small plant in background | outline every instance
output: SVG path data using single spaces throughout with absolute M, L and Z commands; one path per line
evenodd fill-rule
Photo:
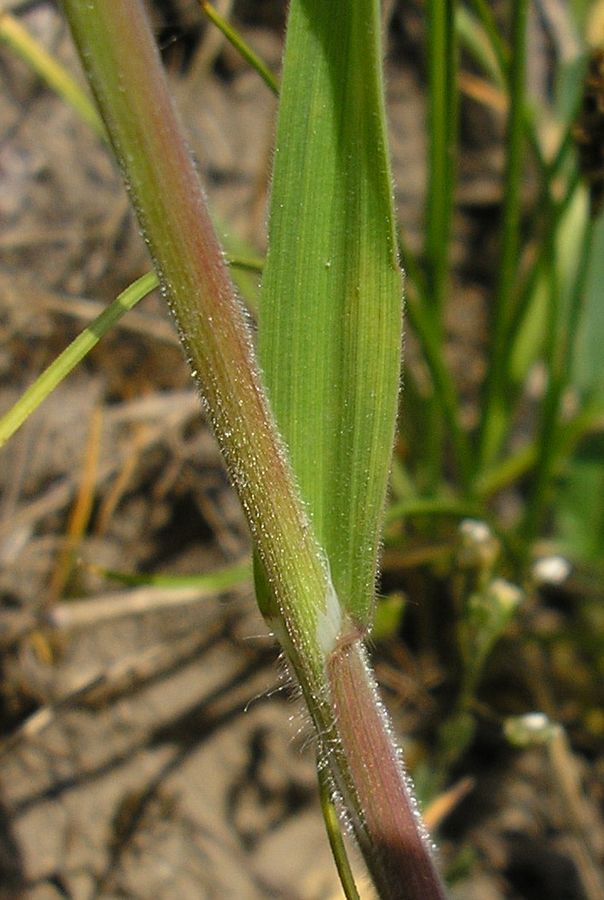
M 540 110 L 527 90 L 528 0 L 510 2 L 503 26 L 484 2 L 425 2 L 428 150 L 424 245 L 414 252 L 404 226 L 395 226 L 382 85 L 378 0 L 292 1 L 281 84 L 208 2 L 200 5 L 280 97 L 266 254 L 258 313 L 258 362 L 166 85 L 141 3 L 62 1 L 103 121 L 63 71 L 34 45 L 13 17 L 2 15 L 1 32 L 109 143 L 120 165 L 156 270 L 127 289 L 0 421 L 3 442 L 117 320 L 159 283 L 252 532 L 257 601 L 300 684 L 317 736 L 319 777 L 329 837 L 347 897 L 358 896 L 334 813 L 334 802 L 344 810 L 380 898 L 443 898 L 444 889 L 378 695 L 363 643 L 372 631 L 380 541 L 385 522 L 383 585 L 392 571 L 406 571 L 417 616 L 439 620 L 438 586 L 446 583 L 448 654 L 457 669 L 447 714 L 435 725 L 433 754 L 416 767 L 423 802 L 437 797 L 476 736 L 479 687 L 494 649 L 523 605 L 533 604 L 551 553 L 562 552 L 590 579 L 598 572 L 604 543 L 601 444 L 604 415 L 600 273 L 604 247 L 601 207 L 602 56 L 592 57 L 583 94 L 584 46 L 554 70 L 556 89 L 548 107 Z M 447 365 L 445 312 L 452 289 L 451 245 L 454 227 L 462 51 L 477 71 L 472 91 L 505 109 L 505 160 L 498 256 L 485 350 L 486 372 L 467 427 L 455 375 Z M 512 744 L 547 743 L 556 773 L 571 753 L 560 726 L 527 717 L 508 720 L 504 733 Z M 408 366 L 395 452 L 402 321 L 400 254 L 406 271 L 406 310 L 427 375 L 422 384 Z M 535 171 L 536 201 L 527 206 L 522 189 L 528 156 Z M 591 6 L 578 3 L 573 25 L 579 35 Z M 592 857 L 584 865 L 592 884 L 599 882 Z M 542 385 L 532 397 L 527 388 L 540 372 Z M 573 141 L 591 193 L 582 183 Z M 226 259 L 254 269 L 255 261 Z

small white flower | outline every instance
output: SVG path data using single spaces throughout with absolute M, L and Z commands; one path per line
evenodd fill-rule
M 533 578 L 537 584 L 550 585 L 558 585 L 563 584 L 568 577 L 572 568 L 570 562 L 565 558 L 555 554 L 554 556 L 542 557 L 535 562 L 532 568 L 532 574 Z

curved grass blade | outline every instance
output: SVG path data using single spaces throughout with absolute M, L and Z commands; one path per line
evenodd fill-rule
M 28 63 L 35 72 L 43 79 L 45 83 L 77 111 L 80 116 L 95 132 L 103 141 L 107 140 L 105 128 L 91 99 L 70 74 L 21 24 L 16 18 L 8 13 L 0 13 L 0 39 L 4 41 Z
M 120 318 L 159 285 L 156 273 L 150 272 L 142 276 L 122 292 L 105 311 L 92 321 L 34 382 L 4 416 L 0 417 L 0 448 L 8 440 L 56 387 L 77 365 L 109 330 L 118 322 Z M 262 272 L 262 260 L 251 257 L 239 257 L 226 254 L 225 259 L 230 267 L 251 273 Z M 246 296 L 251 300 L 254 292 L 246 283 Z
M 134 307 L 137 303 L 158 286 L 158 280 L 155 273 L 146 273 L 127 288 L 111 303 L 109 307 L 78 335 L 72 343 L 56 358 L 0 420 L 0 448 L 6 442 L 56 387 L 75 367 L 124 314 Z
M 323 3 L 318 0 L 299 0 L 292 4 L 285 52 L 269 226 L 269 240 L 259 324 L 260 356 L 275 417 L 290 449 L 294 469 L 319 541 L 329 557 L 333 581 L 340 600 L 363 630 L 370 624 L 380 529 L 392 448 L 398 396 L 402 318 L 402 285 L 397 256 L 390 170 L 386 146 L 381 67 L 379 4 L 373 0 Z
M 277 80 L 269 68 L 233 27 L 223 18 L 213 5 L 205 0 L 198 0 L 203 12 L 231 44 L 259 75 L 268 87 L 277 96 L 279 92 L 279 86 Z

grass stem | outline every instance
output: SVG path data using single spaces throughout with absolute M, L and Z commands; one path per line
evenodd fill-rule
M 344 894 L 347 900 L 361 900 L 358 892 L 343 838 L 338 812 L 332 796 L 333 792 L 332 781 L 327 767 L 318 760 L 317 770 L 321 808 L 330 845 Z
M 429 307 L 434 326 L 434 334 L 439 346 L 439 356 L 443 353 L 444 340 L 443 312 L 449 284 L 449 253 L 453 206 L 457 120 L 457 40 L 455 24 L 455 0 L 429 0 L 427 7 L 428 33 L 428 185 L 426 207 L 425 246 Z M 442 418 L 436 401 L 432 400 L 428 407 L 424 456 L 426 464 L 428 492 L 434 489 L 441 472 L 444 434 Z
M 501 259 L 498 284 L 492 319 L 492 335 L 480 430 L 480 466 L 484 467 L 493 462 L 499 451 L 505 435 L 507 423 L 507 359 L 509 347 L 509 318 L 517 283 L 517 271 L 522 197 L 521 193 L 525 138 L 525 114 L 524 110 L 526 51 L 527 0 L 514 0 L 512 7 L 512 46 L 509 75 L 509 106 L 507 126 L 505 183 L 502 220 Z
M 438 900 L 445 896 L 411 798 L 393 739 L 358 642 L 359 630 L 351 624 L 334 591 L 325 557 L 315 538 L 290 467 L 289 456 L 274 422 L 260 375 L 247 322 L 233 288 L 169 91 L 142 0 L 117 5 L 113 0 L 64 0 L 63 5 L 120 165 L 163 291 L 178 328 L 180 339 L 252 533 L 262 610 L 282 645 L 297 676 L 336 784 L 354 821 L 357 836 L 380 895 L 387 900 Z M 400 323 L 400 284 L 394 250 L 394 228 L 389 216 L 385 254 L 381 260 L 392 293 L 394 320 Z M 391 424 L 387 422 L 390 452 L 396 402 L 400 337 L 399 330 L 391 337 L 394 363 Z M 357 46 L 366 35 L 367 15 L 351 6 Z M 391 202 L 389 180 L 383 172 L 377 185 L 380 209 Z M 369 97 L 381 104 L 380 83 L 375 71 Z M 379 6 L 370 0 L 365 11 L 378 23 Z M 377 26 L 373 33 L 372 51 L 378 59 Z M 358 82 L 362 97 L 367 84 Z M 320 3 L 315 12 L 325 16 Z
M 581 245 L 581 253 L 569 303 L 569 307 L 563 316 L 560 307 L 560 298 L 554 303 L 551 314 L 548 358 L 550 362 L 548 383 L 542 408 L 537 443 L 538 451 L 532 484 L 531 494 L 527 503 L 524 521 L 521 529 L 528 551 L 540 528 L 549 497 L 552 476 L 559 447 L 558 434 L 560 430 L 560 409 L 564 394 L 572 373 L 574 351 L 580 314 L 583 305 L 585 285 L 592 246 L 593 219 L 587 218 Z M 552 294 L 555 298 L 560 287 L 556 283 L 552 287 Z M 552 262 L 556 258 L 552 247 Z

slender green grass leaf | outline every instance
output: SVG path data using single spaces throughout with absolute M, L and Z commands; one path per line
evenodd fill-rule
M 599 432 L 587 435 L 579 445 L 576 455 L 569 461 L 564 478 L 557 492 L 555 512 L 556 535 L 562 549 L 575 560 L 593 563 L 601 561 L 604 551 L 604 471 L 602 465 L 602 455 L 604 448 L 604 436 L 601 426 Z M 571 381 L 580 398 L 601 414 L 604 409 L 604 366 L 602 362 L 602 346 L 604 342 L 604 308 L 602 302 L 602 285 L 604 277 L 604 214 L 594 225 L 591 253 L 584 294 L 584 315 L 578 335 Z
M 579 330 L 572 376 L 573 385 L 580 391 L 583 396 L 597 398 L 604 409 L 604 368 L 602 353 L 602 347 L 604 343 L 604 305 L 602 301 L 602 286 L 604 282 L 604 215 L 601 215 L 594 225 L 591 253 L 584 295 L 584 314 Z
M 67 375 L 72 371 L 124 314 L 131 309 L 150 292 L 159 286 L 156 274 L 151 272 L 142 276 L 120 294 L 107 309 L 85 328 L 63 352 L 59 355 L 24 393 L 14 405 L 0 419 L 0 448 L 5 443 Z M 257 285 L 254 277 L 262 270 L 262 260 L 252 257 L 238 257 L 227 255 L 226 260 L 233 270 L 239 269 L 247 278 L 236 278 L 243 294 L 254 312 L 257 306 Z
M 569 466 L 567 474 L 559 488 L 555 510 L 555 534 L 557 547 L 574 561 L 595 566 L 600 565 L 604 554 L 604 469 L 602 462 L 604 451 L 604 432 L 585 439 L 580 447 L 578 453 Z
M 506 78 L 510 52 L 500 34 L 492 8 L 486 0 L 470 0 L 470 4 L 473 8 L 477 19 L 490 45 L 490 54 L 485 50 L 482 54 L 484 61 L 492 62 L 492 57 L 494 57 L 495 66 L 490 73 L 497 78 Z M 472 28 L 473 17 L 467 10 L 464 17 L 461 7 L 458 19 L 458 27 L 473 38 L 472 44 L 476 45 L 477 32 Z
M 427 110 L 428 154 L 428 172 L 425 215 L 425 242 L 424 251 L 430 300 L 429 307 L 440 358 L 444 358 L 444 341 L 443 314 L 449 283 L 449 263 L 457 148 L 458 112 L 457 74 L 458 64 L 458 46 L 455 27 L 455 4 L 450 0 L 428 0 L 426 8 L 428 53 L 427 58 L 428 99 Z M 429 400 L 423 451 L 425 463 L 426 487 L 430 494 L 434 491 L 441 475 L 444 449 L 443 417 L 435 397 Z
M 260 314 L 260 354 L 273 410 L 291 453 L 294 469 L 318 538 L 328 556 L 335 588 L 343 604 L 362 627 L 370 624 L 378 543 L 395 426 L 400 364 L 402 289 L 397 257 L 392 200 L 392 185 L 386 146 L 381 74 L 379 4 L 376 0 L 338 0 L 329 4 L 314 0 L 293 0 L 284 61 L 269 227 L 269 241 Z
M 99 137 L 106 141 L 105 128 L 91 99 L 70 74 L 21 24 L 15 17 L 7 13 L 0 13 L 0 39 L 7 43 L 47 84 L 53 90 L 75 109 L 83 120 L 90 125 Z
M 462 45 L 480 65 L 484 72 L 488 74 L 499 88 L 503 88 L 507 70 L 507 60 L 499 34 L 496 28 L 490 28 L 488 33 L 483 24 L 464 6 L 458 5 L 455 14 L 455 23 L 459 40 Z
M 506 164 L 498 287 L 492 313 L 492 335 L 489 353 L 480 430 L 480 461 L 484 470 L 497 458 L 510 423 L 510 414 L 507 401 L 507 365 L 509 326 L 516 284 L 520 231 L 521 189 L 525 147 L 525 124 L 526 27 L 528 11 L 528 0 L 518 0 L 512 6 L 512 53 L 509 74 L 509 105 L 506 144 Z
M 339 814 L 333 796 L 333 786 L 328 770 L 318 758 L 317 767 L 321 807 L 328 836 L 334 859 L 346 900 L 360 900 L 353 873 L 351 869 L 341 829 Z
M 265 63 L 245 41 L 241 35 L 233 28 L 207 0 L 199 0 L 200 6 L 205 14 L 222 33 L 231 44 L 260 76 L 265 83 L 274 94 L 279 94 L 279 86 L 276 78 Z
M 406 309 L 409 325 L 418 339 L 426 365 L 430 373 L 434 391 L 434 399 L 438 402 L 439 412 L 449 429 L 451 443 L 461 482 L 465 486 L 469 485 L 471 470 L 471 453 L 469 443 L 460 421 L 458 392 L 453 378 L 442 353 L 442 343 L 429 306 L 427 283 L 414 257 L 407 248 L 402 233 L 399 229 L 399 246 L 406 275 Z M 409 425 L 416 425 L 422 441 L 429 407 L 425 403 L 425 398 L 416 398 L 421 401 L 413 407 L 411 374 L 408 370 L 405 374 L 406 384 L 405 407 L 407 411 L 405 427 L 405 440 L 413 444 L 413 438 L 409 433 Z M 421 469 L 422 455 L 415 454 L 419 459 Z
M 159 285 L 155 273 L 147 273 L 135 281 L 118 296 L 103 313 L 81 332 L 78 336 L 48 367 L 24 393 L 14 405 L 0 420 L 0 448 L 4 444 L 56 387 L 76 366 L 127 311 L 131 309 L 145 296 Z
M 554 233 L 549 236 L 549 243 L 544 244 L 543 258 L 539 260 L 534 284 L 524 305 L 523 314 L 509 351 L 509 373 L 512 384 L 519 385 L 524 381 L 530 368 L 543 348 L 544 336 L 551 325 L 553 316 L 550 269 L 554 269 L 560 294 L 559 327 L 567 331 L 571 300 L 578 275 L 578 267 L 585 234 L 585 221 L 588 214 L 587 196 L 584 191 L 574 190 L 564 210 L 557 218 Z M 552 363 L 550 353 L 545 353 L 548 364 Z
M 214 591 L 219 590 L 227 590 L 252 578 L 252 567 L 251 560 L 247 559 L 211 572 L 188 575 L 149 574 L 117 571 L 100 567 L 93 567 L 97 573 L 110 580 L 133 586 L 145 586 L 176 588 L 197 587 Z
M 464 518 L 478 515 L 480 508 L 476 502 L 448 497 L 437 497 L 428 498 L 416 497 L 391 505 L 387 512 L 386 520 L 388 524 L 396 521 L 401 518 L 406 519 L 419 516 Z

